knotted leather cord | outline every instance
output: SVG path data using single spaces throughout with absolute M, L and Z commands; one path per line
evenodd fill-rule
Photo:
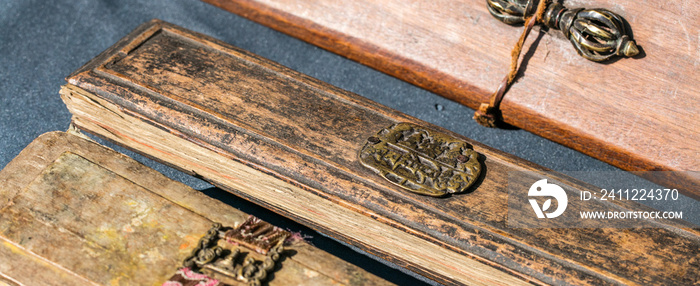
M 526 22 L 525 28 L 519 40 L 511 52 L 511 63 L 509 72 L 501 83 L 497 91 L 491 95 L 489 103 L 482 103 L 479 108 L 475 113 L 473 118 L 481 125 L 487 127 L 497 127 L 501 120 L 500 104 L 504 96 L 506 91 L 516 76 L 518 69 L 518 60 L 522 51 L 523 45 L 532 28 L 536 22 L 541 22 L 547 5 L 548 0 L 541 0 L 538 5 L 535 15 L 527 19 Z M 529 1 L 525 11 L 528 11 L 533 1 Z

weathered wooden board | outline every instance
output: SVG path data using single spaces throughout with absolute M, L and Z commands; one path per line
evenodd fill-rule
M 32 143 L 0 173 L 0 284 L 21 285 L 160 285 L 171 277 L 215 221 L 230 226 L 236 226 L 247 220 L 248 215 L 215 199 L 210 198 L 147 167 L 123 155 L 90 141 L 68 133 L 55 132 L 42 135 Z M 281 263 L 269 285 L 350 285 L 390 284 L 358 268 L 301 241 L 290 241 Z
M 623 0 L 570 0 L 563 3 L 566 7 L 606 8 L 618 13 L 627 19 L 634 32 L 634 38 L 646 54 L 643 58 L 622 60 L 601 64 L 582 59 L 558 30 L 530 38 L 525 46 L 526 58 L 520 76 L 510 89 L 502 105 L 504 121 L 629 171 L 697 171 L 700 167 L 700 8 L 688 1 L 671 2 Z M 523 29 L 500 23 L 488 13 L 485 0 L 457 1 L 341 0 L 203 0 L 209 3 L 412 83 L 475 109 L 495 91 L 509 68 L 510 52 Z M 675 176 L 649 178 L 665 185 L 700 190 L 700 178 L 686 174 Z
M 282 214 L 445 284 L 508 285 L 528 283 L 590 285 L 619 284 L 683 284 L 699 280 L 700 239 L 697 230 L 684 230 L 659 222 L 655 229 L 561 229 L 511 228 L 506 225 L 508 202 L 507 183 L 526 191 L 530 187 L 523 182 L 508 182 L 508 172 L 520 171 L 546 172 L 543 168 L 501 152 L 306 76 L 211 38 L 155 20 L 142 26 L 67 78 L 69 84 L 60 91 L 76 126 L 207 180 L 216 185 Z M 438 198 L 410 193 L 364 167 L 358 158 L 359 151 L 379 131 L 401 121 L 448 134 L 473 146 L 482 165 L 481 175 L 468 193 Z M 585 191 L 593 188 L 557 175 L 555 179 Z M 627 204 L 619 203 L 621 208 L 632 208 Z

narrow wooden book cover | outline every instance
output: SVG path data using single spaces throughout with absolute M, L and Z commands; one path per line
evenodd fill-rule
M 289 239 L 288 233 L 168 178 L 134 160 L 96 143 L 68 133 L 54 132 L 42 135 L 33 142 L 0 172 L 0 285 L 261 285 L 385 285 L 389 283 L 300 240 Z M 264 277 L 255 283 L 250 277 L 228 280 L 222 269 L 236 271 L 245 264 L 244 258 L 260 269 L 265 261 L 272 262 Z M 205 264 L 200 258 L 206 255 L 192 250 L 202 250 L 203 237 L 212 233 L 215 222 L 222 224 L 213 230 L 226 231 L 220 242 L 220 257 L 214 256 Z M 258 238 L 263 233 L 277 235 L 269 241 L 281 243 L 270 249 L 260 242 L 251 242 L 235 235 L 241 227 L 259 231 L 249 238 Z M 219 272 L 207 276 L 194 272 L 194 267 L 204 272 L 214 269 Z M 188 256 L 193 263 L 187 267 L 182 264 Z M 276 261 L 265 258 L 278 254 Z M 260 271 L 250 271 L 261 277 Z M 237 250 L 238 258 L 231 256 Z
M 504 121 L 628 171 L 698 171 L 700 167 L 700 96 L 699 56 L 700 6 L 685 2 L 618 0 L 573 0 L 561 2 L 568 8 L 603 8 L 619 14 L 629 22 L 634 39 L 643 50 L 642 56 L 632 59 L 626 58 L 603 63 L 588 61 L 578 55 L 567 38 L 554 29 L 531 36 L 524 48 L 525 59 L 519 76 L 506 95 L 501 107 Z M 462 1 L 342 0 L 203 0 L 209 3 L 407 81 L 475 109 L 495 91 L 508 70 L 511 51 L 524 27 L 504 24 L 490 15 L 485 0 Z M 648 178 L 666 186 L 700 189 L 700 176 L 670 176 Z
M 71 113 L 76 126 L 207 180 L 218 186 L 346 242 L 445 284 L 495 285 L 552 284 L 597 285 L 620 284 L 685 284 L 699 280 L 700 241 L 697 230 L 679 228 L 659 222 L 654 229 L 514 228 L 507 226 L 508 194 L 506 184 L 526 191 L 531 185 L 508 179 L 509 173 L 527 171 L 542 174 L 547 170 L 337 88 L 211 38 L 156 20 L 143 25 L 67 78 L 69 84 L 62 88 L 61 95 Z M 553 179 L 584 190 L 593 188 L 557 174 Z M 440 175 L 427 175 L 431 168 L 440 168 Z M 615 207 L 626 208 L 631 206 L 615 202 Z M 387 170 L 386 164 L 401 167 Z M 442 187 L 443 174 L 449 182 Z M 402 171 L 415 168 L 413 173 Z

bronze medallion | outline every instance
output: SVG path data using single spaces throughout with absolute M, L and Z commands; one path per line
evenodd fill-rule
M 481 165 L 478 159 L 478 155 L 467 142 L 446 134 L 432 130 L 410 123 L 398 123 L 380 131 L 374 136 L 368 138 L 367 142 L 360 152 L 359 157 L 362 164 L 393 183 L 409 191 L 419 194 L 438 197 L 466 191 L 474 182 L 478 178 L 481 171 Z

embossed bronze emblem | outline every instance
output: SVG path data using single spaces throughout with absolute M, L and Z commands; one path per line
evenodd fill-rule
M 360 152 L 359 157 L 362 164 L 398 186 L 415 193 L 437 197 L 449 194 L 463 192 L 469 188 L 479 176 L 481 168 L 477 153 L 465 142 L 446 134 L 426 129 L 412 123 L 399 123 L 382 130 L 374 136 L 368 138 L 367 142 Z
M 177 282 L 183 285 L 197 283 L 203 283 L 207 285 L 261 285 L 275 269 L 281 255 L 284 251 L 284 242 L 290 234 L 251 215 L 244 223 L 235 228 L 225 228 L 220 224 L 216 223 L 198 243 L 197 247 L 193 250 L 191 255 L 184 260 L 183 267 L 167 282 Z

